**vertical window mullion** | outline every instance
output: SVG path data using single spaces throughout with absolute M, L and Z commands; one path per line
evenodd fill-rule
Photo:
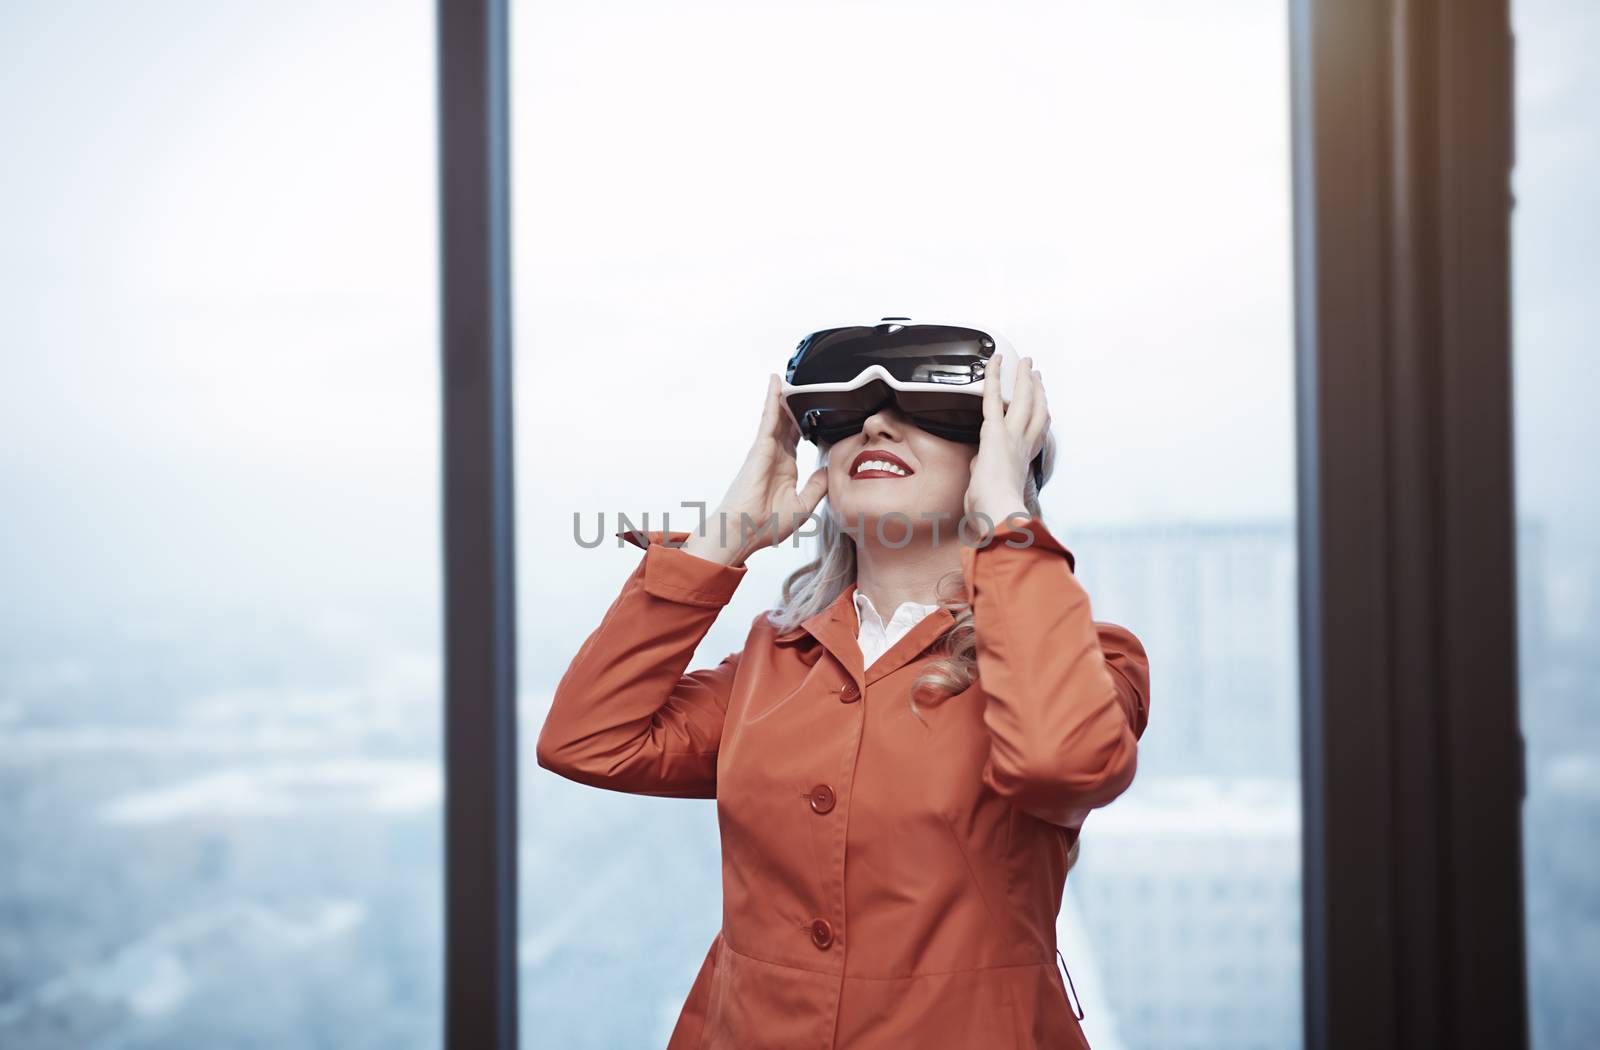
M 439 102 L 442 440 L 446 663 L 446 960 L 445 1043 L 453 1050 L 512 1050 L 517 1045 L 516 690 L 509 248 L 507 15 L 505 0 L 440 0 L 437 6 Z
M 1306 1047 L 1527 1046 L 1521 886 L 1521 744 L 1517 716 L 1509 301 L 1510 43 L 1505 1 L 1292 0 L 1294 126 L 1304 805 Z

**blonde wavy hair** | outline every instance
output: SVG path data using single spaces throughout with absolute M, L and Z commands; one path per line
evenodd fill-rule
M 819 515 L 822 524 L 816 539 L 816 556 L 789 574 L 782 583 L 780 604 L 768 612 L 768 620 L 782 633 L 830 606 L 856 580 L 856 547 L 854 539 L 840 527 L 830 507 Z M 918 700 L 928 707 L 935 706 L 967 690 L 977 678 L 976 637 L 972 608 L 965 598 L 965 582 L 959 569 L 946 574 L 936 584 L 936 603 L 951 613 L 955 622 L 933 644 L 938 655 L 914 683 L 907 700 L 911 711 L 924 725 L 928 724 Z M 1036 486 L 1030 470 L 1024 489 L 1024 506 L 1030 515 L 1044 522 L 1038 495 L 1054 472 L 1057 446 L 1053 431 L 1046 431 L 1040 483 Z M 1068 855 L 1068 871 L 1077 861 L 1080 840 L 1075 836 Z M 820 446 L 816 467 L 825 466 L 829 446 Z

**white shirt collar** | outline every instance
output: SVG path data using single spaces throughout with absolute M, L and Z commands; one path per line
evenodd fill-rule
M 894 623 L 911 624 L 918 622 L 939 607 L 937 603 L 926 604 L 909 601 L 903 602 L 896 610 L 888 624 L 884 623 L 880 614 L 868 596 L 857 587 L 854 596 L 854 605 L 858 615 L 858 625 L 874 622 L 881 626 L 887 626 Z
M 870 599 L 857 588 L 853 603 L 858 618 L 858 644 L 862 652 L 864 668 L 869 667 L 890 648 L 909 633 L 916 625 L 938 608 L 938 604 L 926 604 L 908 601 L 901 604 L 886 625 Z

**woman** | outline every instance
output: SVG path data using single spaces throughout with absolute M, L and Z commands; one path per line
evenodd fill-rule
M 1041 376 L 1024 357 L 1009 406 L 994 382 L 984 389 L 982 432 L 977 446 L 930 435 L 891 406 L 869 417 L 860 432 L 821 448 L 821 465 L 797 492 L 797 428 L 781 409 L 777 376 L 771 377 L 757 438 L 705 533 L 627 534 L 646 553 L 559 683 L 537 745 L 539 765 L 581 783 L 647 795 L 717 799 L 723 858 L 723 920 L 688 995 L 667 1050 L 1030 1048 L 1088 1047 L 1056 963 L 1055 923 L 1083 819 L 1129 787 L 1148 714 L 1148 663 L 1140 642 L 1124 627 L 1094 621 L 1071 554 L 1044 526 L 1029 463 L 1042 449 L 1047 480 L 1055 456 Z M 713 667 L 684 673 L 694 651 L 744 576 L 749 555 L 786 540 L 827 495 L 818 558 L 786 579 L 781 609 L 756 616 L 743 647 Z M 956 523 L 965 513 L 983 535 L 957 540 Z M 777 527 L 759 535 L 737 526 L 775 515 Z

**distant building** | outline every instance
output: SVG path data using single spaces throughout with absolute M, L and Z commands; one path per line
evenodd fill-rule
M 1154 778 L 1137 782 L 1124 796 L 1090 817 L 1083 830 L 1081 857 L 1068 879 L 1072 900 L 1079 905 L 1120 1043 L 1129 1050 L 1227 1047 L 1231 1050 L 1279 1050 L 1301 1044 L 1300 801 L 1298 782 L 1288 778 Z M 1075 957 L 1063 938 L 1063 955 Z

